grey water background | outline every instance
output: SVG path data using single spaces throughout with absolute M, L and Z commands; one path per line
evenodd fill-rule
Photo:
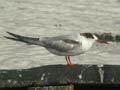
M 5 32 L 7 31 L 22 35 L 29 36 L 37 37 L 50 36 L 50 37 L 59 35 L 71 33 L 88 32 L 105 33 L 120 34 L 120 0 L 0 0 L 0 69 L 22 69 L 35 67 L 40 66 L 49 65 L 62 64 L 66 64 L 65 60 L 63 56 L 57 56 L 50 53 L 45 49 L 43 47 L 31 45 L 28 45 L 24 43 L 9 40 L 4 38 L 3 36 L 7 36 L 9 35 Z M 120 43 L 112 42 L 108 43 L 110 44 L 95 44 L 89 51 L 84 54 L 77 56 L 71 56 L 72 63 L 83 64 L 120 64 Z

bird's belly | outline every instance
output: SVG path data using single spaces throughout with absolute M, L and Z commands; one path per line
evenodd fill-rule
M 77 49 L 66 51 L 60 51 L 55 49 L 47 48 L 48 51 L 56 55 L 63 56 L 72 56 L 79 55 L 85 52 L 85 51 Z

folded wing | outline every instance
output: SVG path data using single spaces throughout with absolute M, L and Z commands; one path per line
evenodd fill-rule
M 82 44 L 80 42 L 73 40 L 67 37 L 65 38 L 56 38 L 58 39 L 54 38 L 50 38 L 42 41 L 45 46 L 45 47 L 49 48 L 53 48 L 60 51 L 66 51 L 71 50 L 80 46 Z

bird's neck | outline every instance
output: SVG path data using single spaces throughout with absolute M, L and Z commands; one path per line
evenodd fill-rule
M 93 44 L 95 41 L 91 39 L 88 39 L 84 38 L 82 42 L 82 47 L 84 51 L 86 51 L 91 48 Z

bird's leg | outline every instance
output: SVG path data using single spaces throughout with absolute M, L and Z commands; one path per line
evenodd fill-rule
M 69 66 L 76 66 L 76 64 L 72 64 L 70 60 L 70 56 L 68 56 L 68 61 L 70 62 Z
M 68 59 L 68 56 L 65 56 L 65 59 L 67 63 L 68 66 L 70 63 Z
M 70 64 L 72 64 L 70 60 L 70 56 L 67 56 L 69 63 Z
M 69 56 L 65 56 L 66 61 L 68 66 L 75 66 L 77 64 L 72 64 L 70 60 L 70 57 Z

